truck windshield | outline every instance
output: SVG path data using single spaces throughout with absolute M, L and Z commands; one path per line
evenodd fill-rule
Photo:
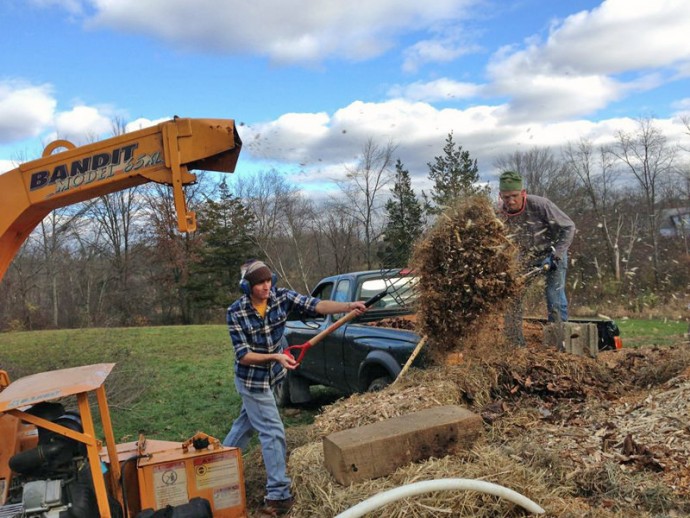
M 374 309 L 399 310 L 410 310 L 417 296 L 417 292 L 415 288 L 418 281 L 418 277 L 412 276 L 398 276 L 400 277 L 381 278 L 377 278 L 365 280 L 360 286 L 358 298 L 360 300 L 365 301 L 385 290 L 388 291 L 386 295 L 371 308 Z

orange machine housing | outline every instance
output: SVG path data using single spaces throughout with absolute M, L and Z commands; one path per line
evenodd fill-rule
M 246 517 L 245 494 L 242 459 L 239 448 L 218 447 L 198 450 L 190 448 L 186 451 L 180 447 L 154 454 L 149 458 L 140 458 L 138 465 L 139 491 L 142 509 L 151 508 L 155 510 L 164 508 L 168 505 L 174 506 L 183 504 L 195 497 L 205 498 L 211 505 L 214 518 L 235 518 Z

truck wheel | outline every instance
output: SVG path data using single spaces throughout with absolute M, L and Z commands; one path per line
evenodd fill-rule
M 384 376 L 375 379 L 371 381 L 367 389 L 367 392 L 374 392 L 383 390 L 386 386 L 390 385 L 393 381 L 390 376 Z
M 290 395 L 289 386 L 289 382 L 288 378 L 290 374 L 289 372 L 282 381 L 272 387 L 273 394 L 278 407 L 285 407 L 289 406 L 291 402 Z

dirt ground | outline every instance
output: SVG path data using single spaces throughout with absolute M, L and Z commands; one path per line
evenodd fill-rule
M 558 352 L 542 345 L 542 326 L 533 322 L 524 329 L 529 346 L 521 350 L 470 346 L 460 354 L 447 353 L 447 363 L 423 370 L 411 370 L 402 381 L 376 394 L 356 394 L 323 407 L 312 426 L 288 429 L 289 469 L 297 502 L 291 517 L 332 517 L 374 494 L 416 480 L 432 478 L 477 478 L 504 485 L 532 499 L 546 510 L 546 516 L 661 517 L 690 516 L 690 352 L 690 344 L 683 342 L 664 348 L 654 347 L 602 352 L 594 359 Z M 338 485 L 323 466 L 321 438 L 330 433 L 444 404 L 460 404 L 482 416 L 485 430 L 472 451 L 403 468 L 390 476 L 345 488 Z M 524 511 L 515 506 L 470 494 L 462 496 L 440 493 L 427 498 L 406 499 L 370 516 L 524 516 Z M 264 493 L 265 476 L 259 448 L 244 458 L 248 504 L 254 517 Z

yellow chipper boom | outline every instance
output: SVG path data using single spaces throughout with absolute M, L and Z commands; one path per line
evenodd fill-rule
M 83 201 L 153 181 L 172 186 L 180 231 L 193 231 L 196 225 L 195 214 L 187 210 L 183 186 L 195 182 L 196 177 L 190 170 L 209 170 L 221 172 L 234 172 L 242 144 L 233 120 L 176 118 L 152 127 L 128 133 L 77 148 L 69 141 L 59 140 L 47 145 L 41 159 L 28 162 L 0 176 L 0 281 L 20 247 L 35 227 L 54 209 Z M 62 148 L 67 150 L 57 153 L 53 152 Z

